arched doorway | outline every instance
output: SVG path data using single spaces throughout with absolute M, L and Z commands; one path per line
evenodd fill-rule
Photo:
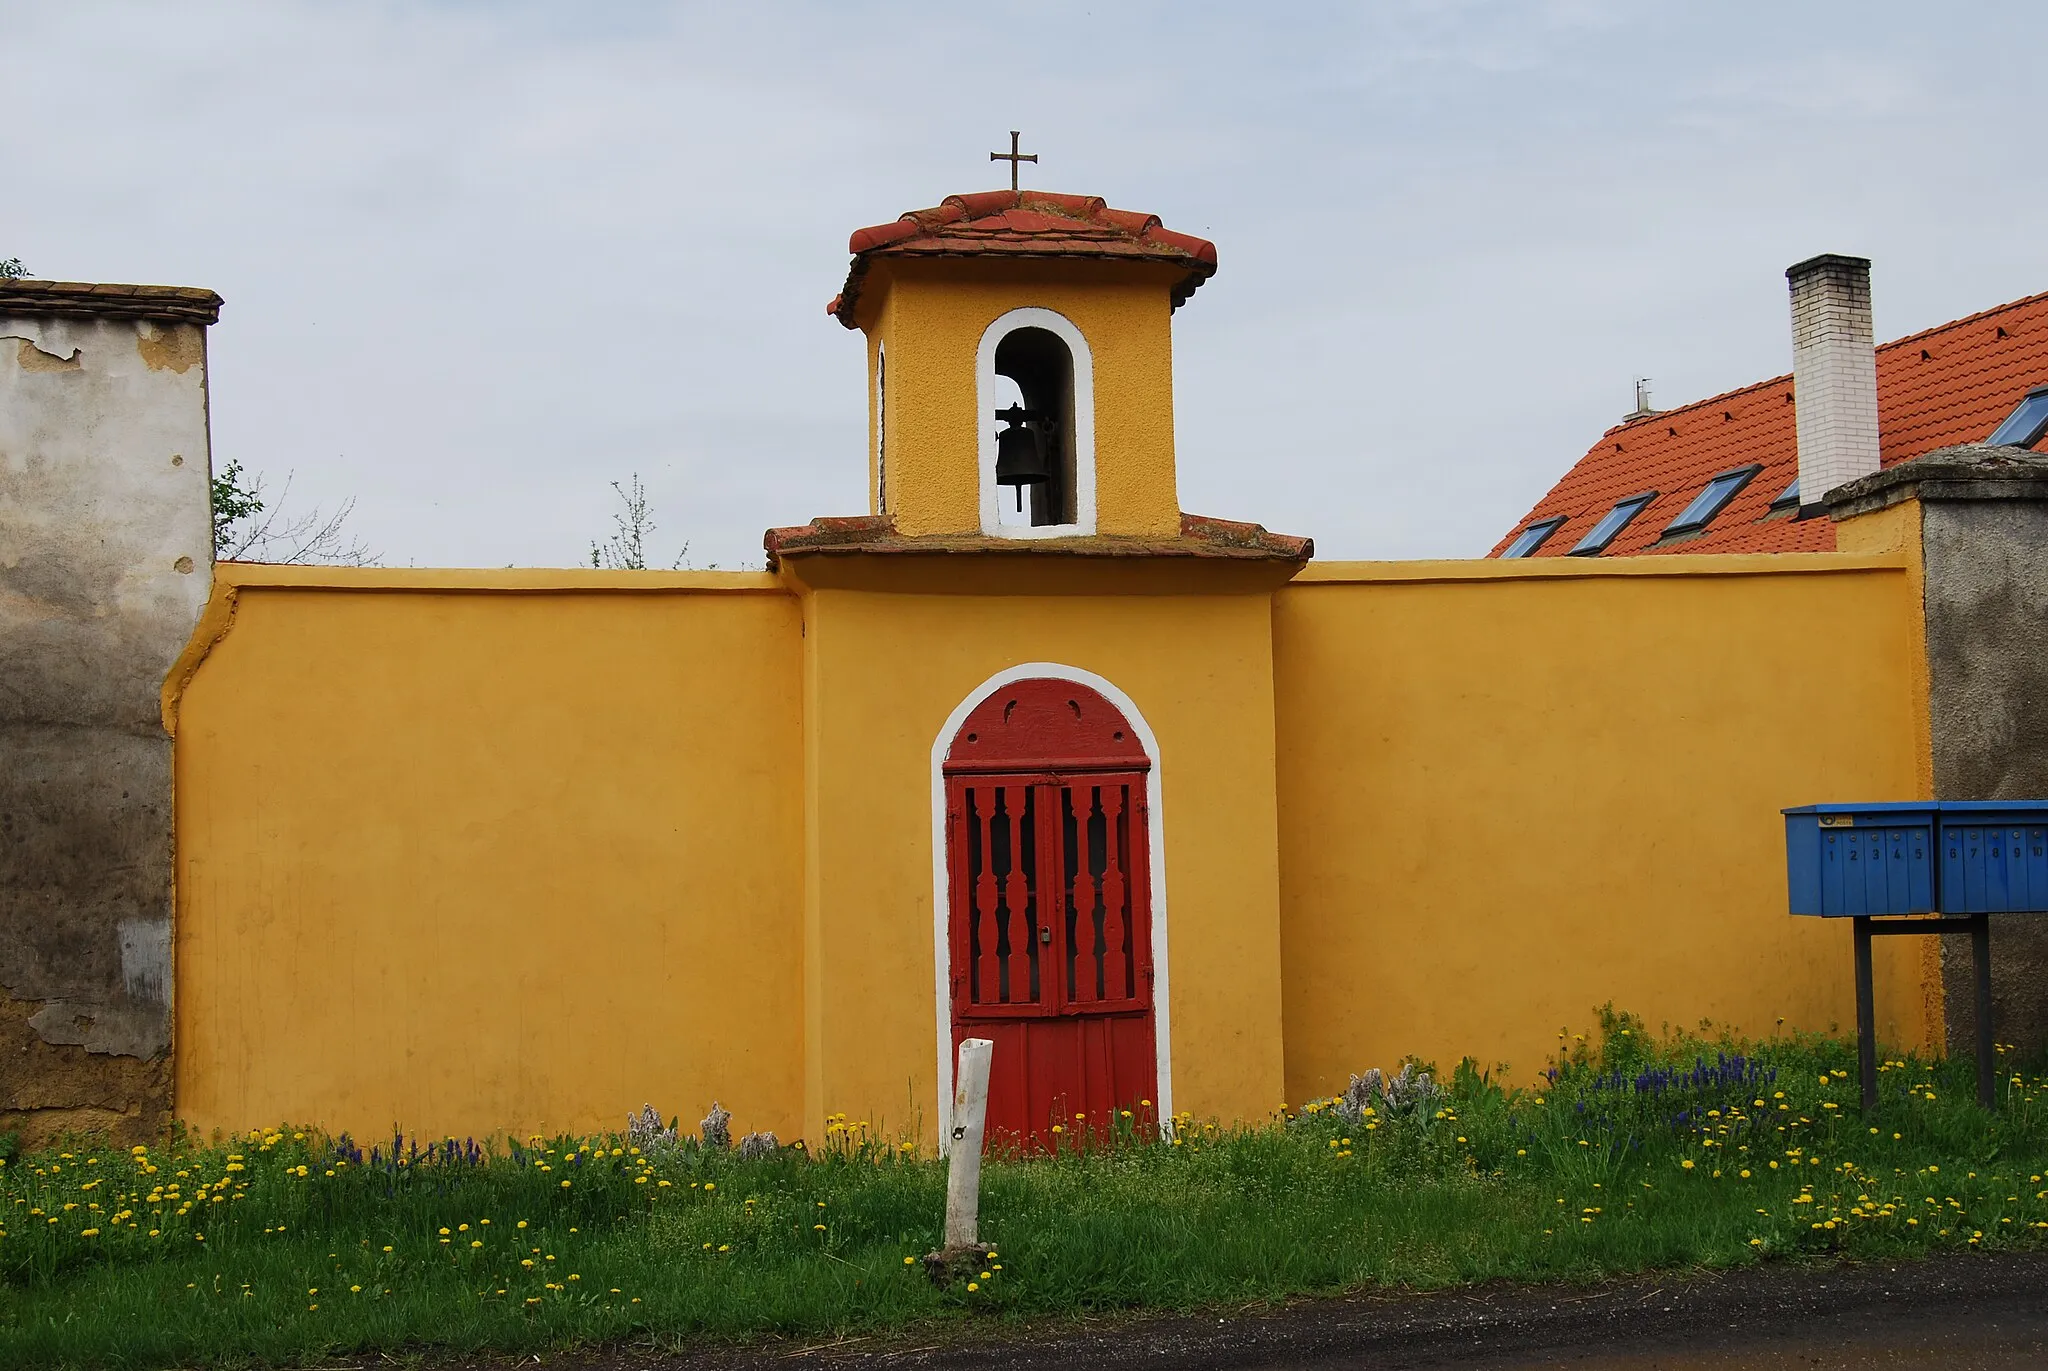
M 1103 1130 L 1125 1108 L 1141 1126 L 1153 1126 L 1157 1086 L 1148 783 L 1153 764 L 1129 719 L 1101 693 L 1076 681 L 1035 677 L 1003 685 L 978 703 L 955 732 L 944 759 L 949 975 L 953 1046 L 970 1036 L 994 1040 L 988 1123 L 991 1135 L 1044 1146 L 1056 1124 L 1068 1132 Z

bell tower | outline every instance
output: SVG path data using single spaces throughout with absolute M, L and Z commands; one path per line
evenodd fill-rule
M 1174 456 L 1170 315 L 1217 269 L 1212 243 L 1164 229 L 1156 216 L 1108 208 L 1100 198 L 1011 189 L 948 197 L 940 204 L 852 234 L 850 274 L 827 312 L 867 341 L 870 385 L 869 514 L 894 536 L 1010 539 L 1177 538 L 1181 533 Z
M 1271 1100 L 1281 1085 L 1278 866 L 1241 835 L 1274 831 L 1273 595 L 1314 555 L 1311 540 L 1179 510 L 1173 424 L 1171 316 L 1216 269 L 1214 247 L 1091 197 L 1023 191 L 1013 188 L 958 196 L 851 235 L 852 266 L 828 314 L 866 341 L 870 408 L 868 511 L 767 530 L 768 569 L 797 602 L 802 664 L 804 1117 L 902 1096 L 903 1064 L 938 1047 L 934 1074 L 914 1077 L 945 1114 L 959 1036 L 1000 1020 L 992 1090 L 1006 1100 L 1024 1062 L 1069 1061 L 1074 1072 L 1025 1074 L 1024 1118 L 1048 1117 L 1052 1095 L 1094 1118 L 1118 1098 L 1168 1114 L 1171 1100 Z M 1174 1097 L 1172 1033 L 1231 1042 L 1224 1073 L 1188 1073 Z M 926 969 L 932 997 L 875 994 L 881 969 Z M 1022 910 L 1101 908 L 1071 957 L 1057 918 Z M 1165 889 L 1176 868 L 1175 946 L 1200 948 L 1167 971 Z M 1180 775 L 1180 814 L 1211 814 L 1168 828 L 1162 776 Z M 1244 1051 L 1247 1023 L 1271 1023 L 1270 1050 Z M 977 905 L 959 892 L 988 890 L 1000 865 L 1003 895 Z M 991 739 L 1021 728 L 1011 751 Z

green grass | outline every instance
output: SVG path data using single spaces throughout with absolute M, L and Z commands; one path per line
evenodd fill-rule
M 1888 1062 L 1879 1109 L 1860 1115 L 1848 1044 L 1803 1038 L 1754 1046 L 1646 1033 L 1638 1021 L 1608 1014 L 1598 1046 L 1569 1043 L 1550 1086 L 1506 1091 L 1466 1067 L 1436 1097 L 1406 1104 L 1379 1097 L 1357 1118 L 1319 1101 L 1261 1128 L 1227 1131 L 1182 1119 L 1175 1141 L 1121 1140 L 1040 1159 L 992 1158 L 984 1170 L 984 1236 L 998 1246 L 985 1278 L 939 1291 L 914 1261 L 938 1242 L 944 1166 L 846 1129 L 825 1148 L 748 1162 L 690 1145 L 639 1155 L 620 1137 L 368 1157 L 309 1131 L 278 1130 L 207 1148 L 173 1141 L 138 1155 L 82 1144 L 12 1159 L 0 1174 L 0 1365 L 36 1367 L 296 1363 L 376 1351 L 513 1352 L 628 1339 L 665 1345 L 777 1335 L 819 1338 L 1138 1308 L 1230 1306 L 1373 1285 L 1433 1287 L 1491 1278 L 1579 1280 L 1658 1267 L 1735 1264 L 1807 1253 L 1889 1258 L 1971 1246 L 2013 1248 L 2048 1244 L 2048 1079 L 2007 1066 L 1996 1114 L 1975 1108 L 1971 1063 Z

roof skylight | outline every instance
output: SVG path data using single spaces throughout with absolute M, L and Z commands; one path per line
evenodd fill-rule
M 1703 529 L 1760 470 L 1760 466 L 1752 465 L 1716 475 L 1663 531 L 1664 537 Z
M 1569 556 L 1596 556 L 1602 553 L 1633 519 L 1657 498 L 1657 492 L 1653 491 L 1618 502 L 1570 551 Z
M 1523 529 L 1500 555 L 1501 559 L 1529 557 L 1545 543 L 1566 521 L 1566 516 L 1556 516 L 1530 525 Z
M 2031 449 L 2048 431 L 2048 386 L 2042 386 L 2028 393 L 2014 410 L 1993 432 L 1986 441 L 1993 445 L 2010 445 Z
M 1798 506 L 1800 502 L 1800 481 L 1796 475 L 1793 480 L 1779 496 L 1773 500 L 1770 509 L 1777 510 Z

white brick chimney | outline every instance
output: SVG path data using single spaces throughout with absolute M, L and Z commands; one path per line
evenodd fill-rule
M 1868 259 L 1826 253 L 1795 265 L 1786 271 L 1790 291 L 1800 499 L 1802 506 L 1814 506 L 1833 488 L 1879 470 L 1878 408 Z

